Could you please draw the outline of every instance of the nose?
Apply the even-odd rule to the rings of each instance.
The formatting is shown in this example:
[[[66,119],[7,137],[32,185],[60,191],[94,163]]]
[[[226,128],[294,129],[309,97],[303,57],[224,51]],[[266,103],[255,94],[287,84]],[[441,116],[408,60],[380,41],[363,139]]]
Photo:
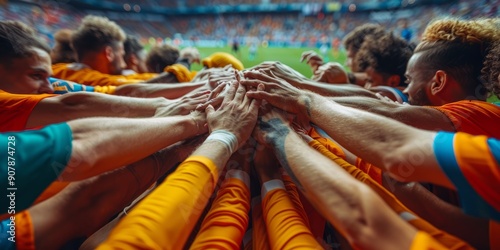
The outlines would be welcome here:
[[[54,90],[51,83],[50,83],[48,78],[46,78],[41,85],[38,91],[39,94],[50,94],[54,93]]]

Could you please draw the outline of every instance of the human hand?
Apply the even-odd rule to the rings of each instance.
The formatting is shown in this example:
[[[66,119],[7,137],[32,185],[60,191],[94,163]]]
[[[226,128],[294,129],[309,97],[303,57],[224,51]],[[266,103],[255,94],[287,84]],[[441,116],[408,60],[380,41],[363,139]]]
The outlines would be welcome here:
[[[198,91],[189,93],[180,98],[171,101],[166,105],[158,109],[155,114],[155,117],[162,117],[180,115],[186,115],[193,111],[199,105],[207,102],[211,92],[206,90],[201,90],[203,91]]]
[[[302,53],[300,61],[302,62],[306,62],[311,68],[314,73],[318,68],[319,67],[324,64],[322,57],[315,52],[315,51],[310,50]]]
[[[296,87],[300,85],[304,82],[309,80],[309,79],[297,71],[287,65],[279,62],[268,61],[260,64],[250,69],[249,71],[258,71],[263,73],[269,76],[275,76],[284,80]]]
[[[347,83],[349,82],[347,73],[341,64],[340,64],[336,62],[330,62],[320,66],[317,70],[314,71],[314,76],[313,74],[312,80],[320,82],[331,83]]]
[[[210,131],[223,130],[227,131],[235,135],[238,142],[238,148],[248,139],[251,133],[251,129],[255,126],[257,119],[258,111],[261,101],[256,99],[252,99],[247,96],[245,86],[241,85],[238,81],[234,81],[228,86],[228,90],[220,107],[216,111],[212,105],[208,105],[205,110],[207,117],[208,126]],[[261,91],[263,86],[260,86]]]
[[[258,121],[253,131],[252,136],[259,144],[269,147],[273,144],[280,140],[284,140],[284,139],[292,129],[289,122],[287,118],[287,114],[283,111],[266,105],[260,108]]]
[[[227,65],[226,67],[222,68],[204,68],[200,70],[192,80],[192,82],[202,81],[207,80],[209,80],[211,76],[213,77],[229,75],[233,73],[235,69],[230,66],[232,65]],[[211,84],[212,89],[216,87]]]
[[[200,63],[200,54],[198,50],[196,48],[192,47],[186,47],[179,52],[179,59],[187,59],[190,64],[195,63]]]
[[[296,114],[300,114],[304,112],[303,102],[307,99],[307,92],[301,90],[293,86],[287,82],[275,76],[272,72],[270,77],[262,72],[250,71],[243,73],[247,79],[253,79],[251,80],[242,80],[241,83],[248,87],[258,87],[259,85],[263,85],[263,90],[251,90],[247,92],[247,96],[258,99],[263,99],[272,105],[288,112]]]

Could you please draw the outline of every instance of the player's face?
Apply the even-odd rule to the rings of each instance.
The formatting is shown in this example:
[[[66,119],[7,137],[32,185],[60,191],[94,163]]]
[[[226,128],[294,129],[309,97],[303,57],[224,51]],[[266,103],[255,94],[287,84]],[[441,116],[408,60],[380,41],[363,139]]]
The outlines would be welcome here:
[[[48,79],[52,72],[50,55],[41,49],[33,48],[30,56],[23,58],[18,58],[14,59],[7,65],[0,65],[0,72],[1,82],[0,88],[10,93],[19,94],[30,94],[53,93],[53,89]]]
[[[125,61],[124,58],[125,53],[123,45],[123,43],[120,43],[113,48],[113,52],[114,56],[113,55],[113,60],[110,61],[110,74],[116,75],[120,75],[123,69],[127,66]]]
[[[352,72],[358,72],[354,67],[356,66],[353,64],[354,58],[356,54],[356,50],[355,52],[354,49],[350,48],[348,48],[346,52],[347,52],[346,64],[346,66],[350,68]]]
[[[368,67],[365,72],[367,75],[367,80],[365,84],[365,88],[369,88],[377,86],[386,86],[389,84],[385,81],[388,80],[381,74],[376,71],[371,67]]]
[[[423,79],[424,72],[420,69],[418,60],[419,54],[414,54],[410,59],[408,63],[407,68],[405,75],[408,86],[404,91],[409,97],[409,103],[413,105],[417,105],[421,106],[426,105],[433,105],[429,97],[430,95],[430,86],[431,82],[430,79]]]

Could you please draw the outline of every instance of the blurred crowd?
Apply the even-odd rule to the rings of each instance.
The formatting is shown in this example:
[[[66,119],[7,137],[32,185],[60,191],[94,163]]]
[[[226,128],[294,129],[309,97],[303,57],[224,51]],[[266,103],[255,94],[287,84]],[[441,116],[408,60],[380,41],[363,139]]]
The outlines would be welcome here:
[[[363,23],[378,23],[397,34],[412,42],[418,42],[425,26],[431,20],[452,15],[456,17],[471,18],[482,16],[498,16],[500,12],[498,8],[500,0],[483,0],[477,1],[461,0],[451,4],[439,5],[429,5],[397,10],[372,12],[352,12],[342,13],[306,15],[299,13],[279,13],[265,14],[259,13],[186,16],[171,16],[167,17],[124,13],[102,13],[93,11],[92,13],[105,15],[120,24],[127,33],[133,33],[138,35],[145,44],[149,38],[160,39],[172,39],[177,38],[183,41],[195,42],[200,40],[217,41],[221,44],[228,45],[236,39],[243,45],[253,41],[265,42],[272,46],[317,47],[326,44],[331,47],[346,34]],[[61,3],[36,5],[12,3],[0,9],[0,18],[19,20],[30,24],[34,27],[51,43],[53,42],[53,33],[60,28],[67,28],[74,29],[80,20],[86,13]],[[175,1],[159,1],[151,0],[147,2],[137,1],[144,5],[155,6],[156,2],[170,2],[175,3]],[[224,2],[218,3],[197,3],[200,4],[227,4],[232,2]],[[131,5],[135,4],[132,0]]]

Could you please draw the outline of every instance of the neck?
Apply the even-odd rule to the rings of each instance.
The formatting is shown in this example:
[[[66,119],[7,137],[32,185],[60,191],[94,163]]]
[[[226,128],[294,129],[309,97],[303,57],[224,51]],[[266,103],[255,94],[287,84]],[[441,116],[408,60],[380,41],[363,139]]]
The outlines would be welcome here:
[[[104,62],[104,60],[100,60],[100,59],[94,56],[86,56],[80,60],[80,63],[82,63],[89,66],[91,68],[102,73],[107,74],[111,74],[107,66]]]

